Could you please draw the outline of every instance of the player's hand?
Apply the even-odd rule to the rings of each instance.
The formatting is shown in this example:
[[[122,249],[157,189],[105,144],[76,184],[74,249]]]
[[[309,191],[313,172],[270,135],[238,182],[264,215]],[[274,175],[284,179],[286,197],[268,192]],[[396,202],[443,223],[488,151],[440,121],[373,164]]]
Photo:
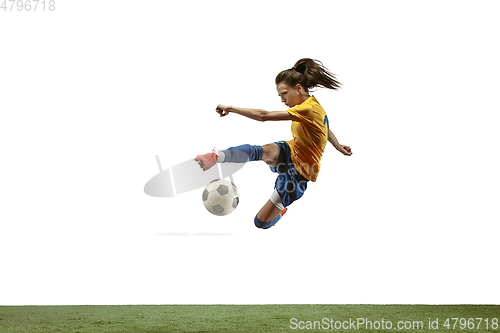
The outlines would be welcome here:
[[[229,114],[228,106],[220,105],[218,105],[216,109],[216,112],[220,114],[220,117],[223,117]]]
[[[349,146],[341,145],[340,146],[335,148],[345,155],[350,156],[352,155],[352,152],[350,147]]]

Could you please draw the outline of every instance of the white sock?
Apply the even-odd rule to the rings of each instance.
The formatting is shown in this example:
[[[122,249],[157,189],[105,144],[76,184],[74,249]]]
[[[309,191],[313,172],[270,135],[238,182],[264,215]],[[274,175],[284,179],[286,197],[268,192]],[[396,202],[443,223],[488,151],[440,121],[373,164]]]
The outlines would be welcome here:
[[[284,209],[285,208],[282,202],[281,198],[278,193],[276,189],[275,189],[270,198],[271,202],[279,209],[280,209],[280,211]]]
[[[222,151],[217,151],[218,159],[217,158],[217,163],[221,163],[225,161],[225,153]]]

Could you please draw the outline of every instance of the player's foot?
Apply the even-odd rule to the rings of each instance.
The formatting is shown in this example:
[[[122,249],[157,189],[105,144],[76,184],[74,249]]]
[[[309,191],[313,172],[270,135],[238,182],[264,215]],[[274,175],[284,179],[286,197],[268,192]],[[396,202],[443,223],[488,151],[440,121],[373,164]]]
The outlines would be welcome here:
[[[217,163],[218,156],[215,152],[215,148],[214,150],[210,153],[205,154],[196,156],[195,161],[197,161],[201,168],[203,168],[203,172],[209,169]]]

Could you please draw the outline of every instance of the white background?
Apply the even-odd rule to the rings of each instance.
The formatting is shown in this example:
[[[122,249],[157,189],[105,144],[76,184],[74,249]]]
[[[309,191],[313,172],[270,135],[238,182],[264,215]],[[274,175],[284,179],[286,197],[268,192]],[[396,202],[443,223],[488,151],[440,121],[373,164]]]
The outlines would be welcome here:
[[[498,36],[500,25],[495,1],[251,1],[59,1],[54,12],[0,12],[0,137],[1,141],[0,206],[0,305],[34,304],[337,303],[407,304],[499,303],[500,292],[498,288],[499,190],[498,126],[500,75]],[[246,143],[259,144],[291,139],[290,122],[260,123],[234,114],[220,119],[214,110],[218,104],[286,111],[277,94],[273,78],[303,57],[320,59],[343,83],[341,91],[319,90],[314,93],[328,114],[331,128],[341,143],[352,146],[353,157],[345,157],[330,146],[326,148],[319,177],[276,226],[266,231],[254,228],[253,217],[272,193],[275,177],[264,163],[251,163],[233,176],[242,197],[237,211],[226,217],[211,216],[202,205],[201,189],[172,198],[153,198],[143,193],[144,184],[158,172],[155,154],[166,168],[208,151]]]

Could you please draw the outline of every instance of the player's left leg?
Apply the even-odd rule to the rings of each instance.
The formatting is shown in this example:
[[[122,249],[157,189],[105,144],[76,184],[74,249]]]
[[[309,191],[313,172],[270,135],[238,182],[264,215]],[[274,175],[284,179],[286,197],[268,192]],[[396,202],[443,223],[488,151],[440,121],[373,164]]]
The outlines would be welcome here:
[[[255,224],[258,228],[266,229],[271,227],[277,223],[286,212],[287,210],[284,206],[279,195],[276,190],[275,190],[268,201],[266,203],[257,214],[254,220]]]
[[[307,188],[307,180],[296,171],[294,166],[290,167],[291,162],[289,160],[288,163],[289,168],[280,173],[276,170],[273,171],[279,173],[275,183],[275,189],[268,202],[264,205],[255,218],[255,224],[257,227],[266,229],[276,224],[284,214],[286,211],[285,205],[287,207],[295,201],[301,198]]]

